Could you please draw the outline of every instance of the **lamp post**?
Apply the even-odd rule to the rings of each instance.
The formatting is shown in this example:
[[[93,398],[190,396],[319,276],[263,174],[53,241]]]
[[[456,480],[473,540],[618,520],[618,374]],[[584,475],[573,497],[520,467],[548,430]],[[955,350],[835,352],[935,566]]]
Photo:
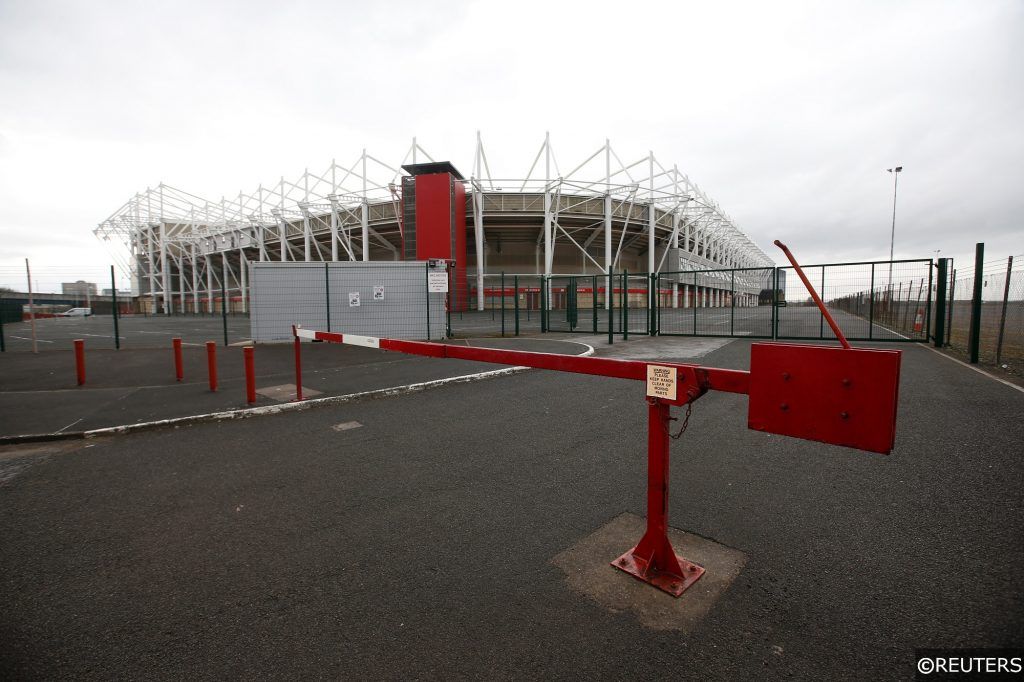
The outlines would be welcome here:
[[[894,180],[894,188],[893,209],[890,248],[889,270],[888,279],[888,298],[891,302],[891,296],[892,272],[894,252],[895,219],[896,213],[896,201],[898,181],[898,175],[903,170],[903,166],[897,166],[893,168],[885,169],[889,172],[893,174]]]

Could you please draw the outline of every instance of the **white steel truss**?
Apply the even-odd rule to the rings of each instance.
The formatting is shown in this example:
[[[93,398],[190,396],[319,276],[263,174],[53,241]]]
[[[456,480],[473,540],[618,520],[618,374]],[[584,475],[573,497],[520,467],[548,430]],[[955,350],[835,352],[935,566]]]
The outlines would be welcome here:
[[[770,268],[775,264],[736,224],[732,218],[676,165],[666,166],[651,152],[626,164],[608,141],[563,175],[547,133],[524,177],[494,178],[482,139],[478,131],[471,175],[467,181],[467,221],[473,228],[468,267],[475,281],[478,307],[483,308],[484,275],[496,270],[604,274],[622,270],[629,260],[630,271],[653,273],[741,268]],[[306,170],[294,181],[281,177],[275,184],[212,201],[162,183],[135,195],[95,228],[94,235],[110,244],[118,266],[131,277],[136,292],[162,312],[212,310],[213,300],[223,290],[238,298],[237,308],[245,311],[247,264],[254,261],[398,260],[401,256],[403,236],[400,177],[402,164],[435,160],[413,139],[401,162],[392,166],[363,150],[350,165],[333,162],[320,174]],[[501,255],[503,243],[518,254],[532,253],[532,267]]]

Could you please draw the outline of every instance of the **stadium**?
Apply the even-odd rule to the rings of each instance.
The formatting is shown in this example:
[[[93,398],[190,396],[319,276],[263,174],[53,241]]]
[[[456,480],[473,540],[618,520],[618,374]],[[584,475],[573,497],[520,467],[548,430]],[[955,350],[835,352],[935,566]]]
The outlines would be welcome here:
[[[496,274],[593,276],[623,273],[661,273],[660,304],[671,307],[755,307],[767,283],[757,269],[771,269],[775,264],[700,187],[674,165],[664,164],[651,152],[627,164],[607,140],[588,157],[571,166],[560,166],[547,133],[526,172],[513,177],[493,175],[479,132],[468,178],[454,163],[433,158],[414,138],[402,160],[385,162],[364,150],[347,166],[334,161],[320,174],[307,170],[297,177],[214,201],[162,183],[134,195],[93,230],[97,237],[109,243],[147,313],[211,312],[223,289],[234,312],[249,312],[249,264],[256,262],[330,262],[446,259],[453,266],[453,305],[460,309],[485,309],[488,277]],[[727,282],[715,270],[747,268],[756,273]],[[664,274],[695,273],[677,279]]]

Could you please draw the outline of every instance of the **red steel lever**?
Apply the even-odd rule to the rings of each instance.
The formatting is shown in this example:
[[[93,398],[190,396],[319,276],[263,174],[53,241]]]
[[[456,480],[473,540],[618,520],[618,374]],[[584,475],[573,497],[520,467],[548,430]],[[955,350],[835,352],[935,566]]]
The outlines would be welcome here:
[[[833,331],[835,335],[844,348],[850,349],[851,345],[847,340],[837,324],[826,308],[823,302],[788,248],[785,244],[778,240],[774,240],[774,244],[783,251],[791,263],[821,312]]]

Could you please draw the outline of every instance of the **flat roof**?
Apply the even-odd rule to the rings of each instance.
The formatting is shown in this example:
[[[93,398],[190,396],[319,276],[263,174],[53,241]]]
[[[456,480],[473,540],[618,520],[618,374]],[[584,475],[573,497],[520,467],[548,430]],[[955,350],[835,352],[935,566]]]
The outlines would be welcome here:
[[[401,168],[413,176],[425,174],[446,173],[450,173],[460,180],[465,180],[462,175],[449,161],[443,161],[439,162],[434,162],[402,165]]]

